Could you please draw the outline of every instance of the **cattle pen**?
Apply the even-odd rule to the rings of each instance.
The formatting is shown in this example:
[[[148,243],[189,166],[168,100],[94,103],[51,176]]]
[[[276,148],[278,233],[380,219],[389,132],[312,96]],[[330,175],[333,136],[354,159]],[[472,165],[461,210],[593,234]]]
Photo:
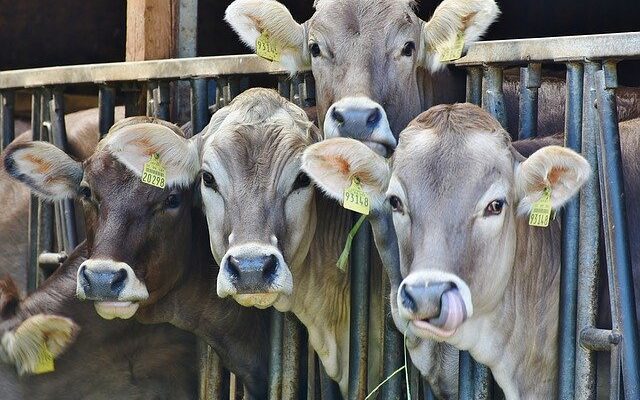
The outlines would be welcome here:
[[[596,391],[596,352],[610,352],[610,398],[640,399],[640,354],[624,199],[616,101],[617,63],[640,58],[640,32],[479,42],[452,64],[467,71],[467,101],[482,106],[506,126],[506,113],[503,92],[503,70],[520,67],[520,122],[518,132],[512,132],[513,140],[536,137],[538,94],[544,65],[555,64],[566,66],[566,99],[565,146],[582,153],[596,172],[578,197],[563,209],[558,388],[559,398],[594,399]],[[31,93],[31,122],[34,140],[46,140],[66,151],[64,90],[75,85],[91,84],[99,94],[99,131],[104,136],[114,122],[115,103],[124,103],[127,116],[146,114],[169,121],[171,102],[170,90],[176,81],[189,82],[192,132],[202,131],[208,123],[210,107],[221,108],[252,84],[248,77],[266,76],[280,94],[302,107],[315,105],[314,81],[310,71],[292,77],[277,65],[253,55],[206,57],[42,68],[0,72],[0,114],[3,149],[14,140],[14,107],[16,91]],[[388,282],[381,271],[371,271],[372,241],[370,230],[361,230],[355,237],[350,266],[351,294],[349,377],[348,399],[363,399],[377,382],[368,382],[367,360],[376,351],[384,361],[382,375],[389,376],[404,364],[402,334],[396,331],[388,309]],[[331,399],[341,397],[335,385],[324,374],[311,348],[307,350],[304,328],[293,315],[272,312],[270,375],[270,399]],[[29,213],[29,235],[28,290],[36,290],[43,270],[54,269],[79,242],[72,200],[46,204],[32,195]],[[201,348],[200,399],[223,399],[240,392],[211,349]],[[499,390],[492,384],[489,371],[464,352],[460,354],[459,385],[460,399],[486,399],[499,397]],[[410,366],[406,385],[400,374],[381,387],[379,399],[405,398],[408,388],[413,400],[433,396],[415,368]],[[602,329],[595,326],[600,285],[607,285],[611,293],[612,329]],[[599,248],[605,252],[607,276],[599,281]],[[382,348],[369,347],[371,334],[384,339]],[[386,318],[385,323],[374,325],[379,332],[368,329],[372,318]]]

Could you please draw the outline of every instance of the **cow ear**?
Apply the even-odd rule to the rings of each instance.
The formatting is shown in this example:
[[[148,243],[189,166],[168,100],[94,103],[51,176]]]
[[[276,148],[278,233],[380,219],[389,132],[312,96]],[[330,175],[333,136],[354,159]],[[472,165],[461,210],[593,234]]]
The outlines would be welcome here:
[[[32,189],[38,196],[51,201],[75,197],[78,192],[79,186],[83,176],[83,171],[81,163],[75,161],[67,154],[50,143],[37,141],[33,142],[17,142],[11,145],[6,149],[3,159],[4,168],[11,177],[23,183]]]
[[[332,138],[309,146],[304,152],[302,158],[302,168],[309,176],[329,197],[339,201],[343,200],[344,192],[352,183],[354,176],[359,179],[363,190],[369,195],[373,209],[379,208],[385,199],[385,192],[389,182],[390,174],[389,167],[385,159],[360,142],[349,138]]]
[[[179,128],[166,126],[166,122],[160,123],[139,122],[132,124],[124,124],[121,128],[113,130],[103,139],[102,144],[114,157],[136,175],[141,177],[146,164],[155,159],[164,171],[166,185],[170,187],[189,187],[197,177],[200,167],[198,151],[195,141],[191,141],[183,137],[179,132]]]
[[[37,314],[25,320],[13,331],[8,331],[3,334],[0,349],[0,356],[5,362],[14,363],[20,375],[45,372],[41,371],[43,359],[54,358],[62,354],[74,341],[79,331],[79,326],[71,319],[55,315]]]
[[[225,14],[225,19],[231,26],[245,44],[255,51],[257,39],[264,33],[268,35],[271,41],[278,47],[280,55],[280,63],[293,74],[303,69],[310,64],[310,60],[306,44],[306,31],[303,26],[295,21],[287,8],[279,2],[272,0],[236,0],[227,7]]]
[[[454,47],[461,38],[464,49],[479,39],[496,19],[500,13],[499,9],[494,0],[444,0],[436,9],[430,20],[423,24],[420,58],[423,65],[431,72],[435,72],[444,66],[441,52],[445,49]]]
[[[551,207],[555,210],[561,207],[573,196],[577,193],[590,176],[591,168],[588,162],[580,155],[569,149],[558,146],[548,146],[534,152],[531,156],[516,167],[516,185],[519,202],[518,209],[520,213],[527,214],[531,211],[532,205],[542,197],[545,189],[550,190]]]

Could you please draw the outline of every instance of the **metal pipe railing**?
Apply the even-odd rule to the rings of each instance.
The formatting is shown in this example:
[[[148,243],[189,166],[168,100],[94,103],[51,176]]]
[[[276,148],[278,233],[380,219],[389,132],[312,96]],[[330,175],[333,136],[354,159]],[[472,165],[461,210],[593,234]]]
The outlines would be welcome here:
[[[518,139],[525,139],[537,136],[538,120],[538,90],[541,85],[541,63],[531,63],[527,67],[520,68],[520,89],[519,116]]]

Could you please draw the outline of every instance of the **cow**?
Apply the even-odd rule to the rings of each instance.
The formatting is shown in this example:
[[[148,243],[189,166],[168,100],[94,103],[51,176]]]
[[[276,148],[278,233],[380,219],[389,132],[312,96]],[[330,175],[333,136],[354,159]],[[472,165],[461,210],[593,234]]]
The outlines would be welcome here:
[[[303,157],[303,169],[331,196],[339,199],[354,174],[361,177],[362,186],[384,215],[386,207],[392,215],[401,276],[396,278],[391,302],[393,317],[399,329],[406,334],[412,361],[425,374],[434,361],[424,356],[432,340],[449,343],[462,350],[468,350],[475,359],[489,366],[508,399],[557,397],[556,388],[561,216],[551,220],[547,228],[529,226],[529,214],[545,195],[552,210],[557,210],[571,198],[590,177],[591,169],[587,161],[571,150],[552,145],[541,148],[526,158],[517,151],[498,122],[481,109],[470,104],[439,105],[418,116],[403,132],[391,165],[359,142],[343,138],[322,142],[307,149]],[[626,194],[631,244],[637,240],[637,170],[636,166],[640,120],[620,123],[623,154]],[[638,246],[632,246],[634,273],[637,279]],[[635,279],[636,291],[640,283]]]
[[[2,261],[0,268],[0,276],[4,273],[9,274],[15,281],[20,292],[26,290],[26,265],[28,261],[28,221],[30,192],[25,186],[12,179],[6,174],[4,167],[0,167],[0,191],[3,195],[4,206],[0,211],[0,254]],[[89,157],[93,152],[100,138],[98,127],[98,108],[69,113],[65,118],[68,142],[68,151],[75,159],[82,161]],[[32,140],[32,132],[29,125],[20,120],[16,120],[15,131],[17,135],[13,142],[25,142]],[[116,122],[124,117],[124,107],[116,107],[114,115]]]
[[[81,164],[50,144],[42,142],[14,143],[6,149],[3,159],[6,171],[43,199],[79,198],[83,206],[87,229],[87,259],[79,265],[72,265],[55,280],[32,295],[45,298],[55,295],[56,300],[72,297],[92,301],[96,312],[104,319],[127,319],[135,316],[137,320],[146,323],[168,322],[177,327],[194,333],[206,341],[219,355],[224,365],[241,379],[251,396],[264,399],[267,393],[269,342],[269,315],[264,311],[244,308],[229,299],[219,299],[212,287],[218,269],[207,246],[209,242],[205,220],[201,213],[196,181],[200,167],[196,144],[198,139],[187,141],[176,126],[154,118],[138,117],[123,120],[113,126],[92,155]],[[155,187],[142,181],[146,165],[151,159],[158,163],[164,175],[151,182],[164,188]],[[61,313],[62,301],[45,305],[50,313]],[[39,310],[20,310],[15,318],[20,322]]]
[[[26,314],[33,309],[33,315],[19,322],[14,331],[2,336],[0,359],[10,364],[0,364],[0,386],[3,400],[86,399],[181,399],[188,400],[197,398],[198,384],[196,344],[193,335],[167,324],[144,325],[134,320],[106,321],[96,314],[91,304],[79,301],[72,296],[64,297],[55,290],[62,279],[75,286],[75,274],[64,274],[70,270],[76,270],[86,259],[87,249],[84,243],[73,252],[50,281],[44,282],[42,289],[47,295],[37,294],[19,302],[15,283],[8,278],[0,279],[0,298],[13,297],[12,301],[3,303],[17,306],[10,309],[0,304],[0,312],[7,321],[0,328],[4,332],[16,312]],[[38,356],[43,342],[56,360],[50,365],[54,371],[32,375],[27,373],[38,369]],[[72,350],[65,351],[72,341]]]

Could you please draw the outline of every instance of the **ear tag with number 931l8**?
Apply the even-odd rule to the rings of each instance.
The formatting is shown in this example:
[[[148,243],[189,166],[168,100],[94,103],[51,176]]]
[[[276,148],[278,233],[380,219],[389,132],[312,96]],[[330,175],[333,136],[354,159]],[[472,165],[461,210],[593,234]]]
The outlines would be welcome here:
[[[446,45],[439,48],[438,52],[440,56],[440,62],[446,62],[453,61],[458,59],[462,56],[462,52],[464,47],[464,33],[459,32],[456,37],[455,41],[451,44]]]
[[[530,214],[529,223],[530,226],[542,227],[546,227],[549,225],[552,208],[551,203],[551,189],[547,187],[544,190],[541,198],[532,205],[532,210]]]
[[[359,178],[354,176],[351,181],[351,185],[345,189],[343,199],[343,208],[357,212],[364,215],[369,215],[370,209],[370,201],[369,197],[362,188],[361,183]]]
[[[158,153],[151,155],[151,156],[148,162],[144,164],[142,175],[142,182],[162,189],[166,187],[166,171],[160,162]]]
[[[278,47],[275,42],[272,41],[267,33],[263,32],[256,41],[256,54],[261,57],[270,61],[280,62],[280,53]]]

